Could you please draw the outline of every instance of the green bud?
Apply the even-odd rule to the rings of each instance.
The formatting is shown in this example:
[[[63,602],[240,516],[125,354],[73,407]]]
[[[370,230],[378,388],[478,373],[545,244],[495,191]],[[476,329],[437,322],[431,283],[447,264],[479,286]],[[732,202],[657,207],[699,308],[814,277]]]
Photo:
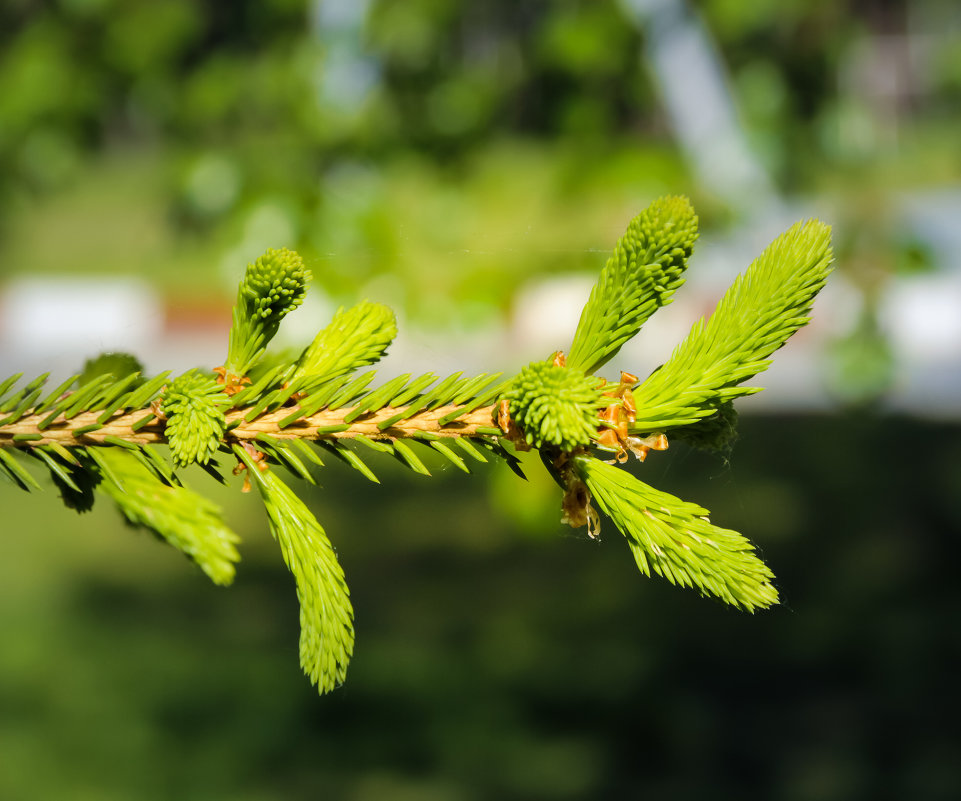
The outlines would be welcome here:
[[[615,256],[621,261],[637,262],[650,268],[656,265],[658,280],[654,287],[655,293],[664,293],[664,285],[673,283],[677,274],[684,269],[698,235],[698,220],[688,199],[682,196],[672,196],[659,199],[631,221],[615,252]]]
[[[566,451],[589,444],[596,435],[598,424],[598,412],[605,404],[602,381],[596,377],[585,375],[582,371],[544,362],[533,362],[517,375],[505,397],[509,402],[509,409],[513,422],[523,431],[527,443],[539,448],[546,444],[555,445]]]
[[[225,410],[231,405],[231,401],[214,378],[202,374],[196,371],[189,371],[170,383],[163,394],[160,409],[167,418],[166,433],[174,461],[182,467],[195,462],[206,464],[220,445],[226,428]]]
[[[310,271],[305,267],[302,257],[295,252],[286,248],[269,249],[253,263],[249,265],[240,288],[240,294],[250,300],[252,315],[267,321],[278,322],[284,316],[302,303],[306,292],[306,287],[311,277]]]
[[[248,266],[238,291],[229,338],[228,351],[224,366],[227,373],[236,376],[246,376],[264,354],[267,345],[277,332],[283,318],[303,302],[311,275],[300,256],[295,252],[282,247],[281,249],[269,249],[259,258]]]
[[[567,365],[592,374],[613,358],[624,344],[633,337],[656,310],[670,302],[672,295],[683,284],[683,275],[697,235],[698,220],[689,201],[683,197],[667,197],[656,201],[632,220],[604,267],[583,311],[567,359]]]

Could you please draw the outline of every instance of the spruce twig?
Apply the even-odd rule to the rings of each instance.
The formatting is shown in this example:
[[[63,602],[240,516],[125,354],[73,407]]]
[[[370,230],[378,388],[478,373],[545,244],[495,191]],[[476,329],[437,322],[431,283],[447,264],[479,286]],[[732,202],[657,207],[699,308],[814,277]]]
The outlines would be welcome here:
[[[82,372],[47,391],[45,374],[21,386],[20,374],[0,382],[0,475],[26,491],[42,487],[24,463],[46,470],[67,507],[85,512],[100,493],[111,499],[130,522],[151,529],[198,564],[215,583],[228,584],[233,578],[239,540],[213,503],[182,484],[176,470],[194,463],[224,482],[214,456],[226,454],[264,503],[269,528],[295,581],[301,612],[300,664],[322,693],[343,682],[354,645],[353,611],[345,578],[331,541],[313,513],[277,473],[277,465],[308,482],[331,454],[372,481],[379,480],[367,460],[389,456],[419,475],[431,475],[419,453],[429,449],[463,472],[494,455],[523,477],[514,450],[535,450],[563,491],[563,520],[597,537],[602,523],[595,502],[626,538],[639,568],[751,612],[778,602],[772,574],[743,535],[711,524],[705,509],[652,488],[613,464],[668,447],[668,435],[717,449],[734,440],[734,399],[760,390],[742,384],[768,366],[773,353],[808,320],[813,299],[826,280],[832,259],[829,228],[816,220],[797,225],[775,240],[733,285],[709,320],[697,322],[669,360],[643,381],[625,371],[615,383],[595,375],[680,287],[697,234],[697,219],[686,197],[657,200],[631,222],[589,296],[567,357],[561,350],[505,379],[499,374],[401,375],[377,386],[375,370],[359,371],[380,361],[398,331],[389,308],[365,301],[337,313],[295,360],[265,367],[265,351],[285,316],[303,301],[310,275],[297,253],[271,249],[247,268],[238,292],[224,363],[211,370],[147,378],[134,358],[113,353],[87,363]]]

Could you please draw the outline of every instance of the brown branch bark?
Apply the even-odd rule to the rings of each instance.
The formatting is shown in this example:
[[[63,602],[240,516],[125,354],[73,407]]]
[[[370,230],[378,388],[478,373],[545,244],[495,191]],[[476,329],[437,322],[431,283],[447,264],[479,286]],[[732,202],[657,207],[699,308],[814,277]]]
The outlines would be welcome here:
[[[405,407],[386,407],[376,412],[362,415],[344,431],[318,434],[316,430],[342,424],[351,407],[322,411],[282,428],[277,423],[292,412],[289,407],[261,415],[250,422],[242,421],[247,409],[233,410],[226,415],[228,426],[239,420],[239,424],[229,430],[225,439],[229,442],[241,442],[255,439],[259,435],[268,435],[280,439],[301,438],[315,440],[349,439],[361,435],[380,440],[415,438],[426,433],[448,438],[491,436],[480,433],[478,429],[496,427],[496,408],[492,406],[481,407],[443,426],[438,420],[454,410],[456,406],[444,406],[436,409],[421,411],[382,430],[378,429],[378,423],[402,412]],[[134,444],[161,444],[166,442],[164,421],[155,419],[135,432],[132,425],[143,419],[146,413],[143,409],[113,417],[96,430],[77,435],[76,431],[96,422],[101,412],[85,412],[66,420],[56,421],[41,432],[37,427],[45,415],[26,416],[16,423],[0,428],[0,447],[27,448],[55,443],[65,447],[104,446],[106,437],[115,437]],[[14,440],[16,435],[41,436],[28,440]]]

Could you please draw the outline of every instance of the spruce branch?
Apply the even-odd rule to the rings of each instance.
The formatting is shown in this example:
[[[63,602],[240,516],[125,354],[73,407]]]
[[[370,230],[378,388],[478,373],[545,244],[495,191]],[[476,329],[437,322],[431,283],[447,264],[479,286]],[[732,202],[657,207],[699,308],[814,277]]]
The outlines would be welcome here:
[[[424,409],[416,405],[383,408],[346,422],[357,407],[326,409],[306,417],[298,417],[294,424],[284,423],[291,410],[285,407],[247,420],[246,409],[234,410],[225,415],[225,431],[222,442],[252,441],[265,434],[278,439],[327,440],[349,439],[364,436],[380,439],[425,439],[429,437],[499,437],[502,433],[491,421],[497,410],[491,405],[471,409],[469,403]],[[84,412],[58,424],[39,429],[40,415],[29,415],[0,429],[0,446],[33,448],[53,444],[71,448],[109,444],[108,439],[122,439],[134,445],[171,444],[166,423],[147,410],[148,424],[138,425],[145,416],[144,410],[113,417],[106,423],[98,423],[99,412]]]
[[[122,353],[89,360],[81,373],[47,389],[47,374],[23,383],[20,374],[0,382],[0,476],[23,490],[43,489],[35,469],[48,474],[67,507],[86,512],[100,495],[109,498],[131,524],[148,528],[193,560],[218,585],[233,579],[238,538],[224,523],[218,507],[182,483],[177,470],[194,463],[225,484],[216,455],[226,456],[244,476],[243,490],[257,488],[271,532],[294,579],[301,610],[300,665],[323,693],[343,682],[354,645],[353,611],[343,571],[323,527],[276,469],[308,482],[333,458],[377,482],[376,459],[390,458],[423,477],[431,474],[422,456],[429,451],[465,473],[495,456],[523,478],[514,450],[535,450],[563,491],[563,521],[598,537],[604,512],[625,536],[639,568],[751,612],[778,602],[772,574],[743,535],[711,524],[704,509],[653,488],[613,464],[668,448],[668,436],[708,448],[728,448],[735,435],[734,399],[758,390],[742,383],[767,367],[771,356],[808,319],[813,300],[828,276],[832,259],[829,228],[816,220],[795,226],[774,241],[734,283],[708,321],[699,321],[669,360],[642,382],[625,370],[615,384],[595,375],[679,287],[697,234],[697,218],[686,198],[663,198],[635,217],[604,267],[581,316],[568,357],[559,351],[505,379],[502,374],[400,375],[379,384],[374,368],[398,333],[392,310],[366,301],[339,311],[294,361],[265,355],[285,315],[302,303],[310,275],[297,253],[271,249],[248,267],[239,288],[223,365],[170,378],[167,372],[148,378],[138,361]]]

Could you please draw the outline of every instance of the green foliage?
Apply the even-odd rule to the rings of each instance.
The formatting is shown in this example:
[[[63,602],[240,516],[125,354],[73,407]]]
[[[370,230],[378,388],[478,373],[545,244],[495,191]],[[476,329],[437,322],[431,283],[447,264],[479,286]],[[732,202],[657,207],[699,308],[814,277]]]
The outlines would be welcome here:
[[[637,334],[644,322],[660,307],[669,303],[673,293],[683,282],[682,276],[697,236],[697,218],[689,200],[684,197],[667,197],[657,201],[632,220],[605,266],[582,313],[567,360],[569,367],[593,373],[610,360],[627,341]]]
[[[95,491],[101,480],[101,476],[96,467],[96,462],[84,452],[75,453],[61,447],[47,446],[51,449],[45,461],[50,473],[51,480],[58,489],[65,507],[75,510],[79,513],[90,511],[93,507],[95,499]],[[37,448],[38,452],[43,452],[44,448]]]
[[[607,404],[602,397],[604,382],[579,370],[549,363],[535,362],[522,369],[504,396],[509,402],[509,411],[514,422],[520,427],[527,443],[539,449],[546,445],[554,445],[565,451],[588,445],[597,434],[598,423],[597,414]]]
[[[697,449],[725,454],[732,448],[737,436],[738,413],[731,400],[719,405],[715,413],[705,417],[692,424],[671,429],[672,439],[686,442]]]
[[[102,479],[98,487],[112,498],[128,521],[153,531],[194,561],[217,585],[229,585],[235,573],[234,565],[240,558],[235,546],[240,540],[225,524],[219,508],[204,497],[184,487],[165,483],[133,453],[123,447],[90,449],[88,453],[95,460]]]
[[[271,250],[248,267],[238,293],[225,363],[215,369],[216,379],[192,370],[169,382],[166,373],[145,380],[136,363],[112,356],[47,392],[44,375],[19,387],[19,374],[0,384],[0,474],[27,491],[40,486],[19,456],[48,471],[68,508],[88,510],[98,489],[114,500],[128,521],[151,529],[196,562],[218,584],[230,583],[237,558],[236,541],[213,504],[182,485],[174,470],[196,462],[217,480],[224,481],[213,455],[226,454],[245,475],[245,489],[256,484],[273,535],[294,578],[301,609],[301,665],[323,693],[343,682],[354,645],[353,614],[345,579],[331,543],[314,515],[278,475],[278,466],[309,483],[330,454],[374,482],[379,480],[369,460],[389,456],[419,475],[431,475],[420,454],[429,450],[462,471],[495,455],[524,477],[508,447],[537,448],[546,467],[564,491],[563,520],[596,536],[601,525],[594,501],[625,535],[639,568],[750,611],[777,603],[772,574],[742,535],[710,524],[702,508],[659,491],[592,455],[594,450],[621,461],[666,447],[665,430],[700,446],[723,450],[733,441],[736,417],[731,400],[758,390],[739,385],[768,366],[770,355],[807,321],[813,299],[828,275],[831,259],[829,228],[815,221],[797,225],[776,240],[732,286],[709,321],[697,323],[669,361],[640,384],[626,371],[616,385],[594,375],[677,289],[697,234],[697,219],[686,198],[664,198],[633,219],[587,301],[568,359],[559,352],[503,381],[501,374],[401,375],[375,386],[376,370],[360,371],[382,358],[397,332],[393,312],[368,301],[338,312],[296,360],[264,359],[265,349],[286,314],[302,302],[310,274],[293,251]],[[154,447],[169,444],[170,462]]]
[[[171,382],[163,393],[160,409],[167,419],[165,430],[175,463],[182,467],[195,462],[205,465],[220,446],[226,427],[225,409],[231,405],[230,399],[223,391],[223,385],[196,371],[189,371]]]
[[[285,562],[295,578],[300,606],[300,661],[305,672],[323,693],[343,682],[354,645],[353,612],[344,575],[333,548],[322,527],[307,507],[273,471],[261,472],[248,452],[237,445],[235,452],[255,480],[269,518],[271,532],[279,545]]]
[[[575,459],[576,471],[600,506],[625,536],[640,570],[647,576],[653,571],[677,585],[697,587],[703,594],[711,594],[731,604],[751,611],[777,603],[778,595],[772,584],[773,573],[755,554],[752,544],[737,532],[713,526],[707,518],[708,510],[650,487],[624,471],[596,459],[582,456]]]
[[[829,226],[813,219],[794,226],[775,240],[731,286],[708,321],[698,320],[684,342],[676,348],[670,359],[635,390],[635,401],[639,410],[635,429],[649,431],[690,424],[715,413],[718,404],[761,390],[739,385],[770,366],[769,358],[797,329],[806,324],[813,301],[827,279],[833,258]]]
[[[384,305],[364,301],[347,310],[339,309],[330,323],[319,332],[311,344],[302,354],[293,376],[293,380],[310,376],[322,376],[327,380],[351,373],[363,366],[372,364],[380,360],[397,333],[394,313]]]

